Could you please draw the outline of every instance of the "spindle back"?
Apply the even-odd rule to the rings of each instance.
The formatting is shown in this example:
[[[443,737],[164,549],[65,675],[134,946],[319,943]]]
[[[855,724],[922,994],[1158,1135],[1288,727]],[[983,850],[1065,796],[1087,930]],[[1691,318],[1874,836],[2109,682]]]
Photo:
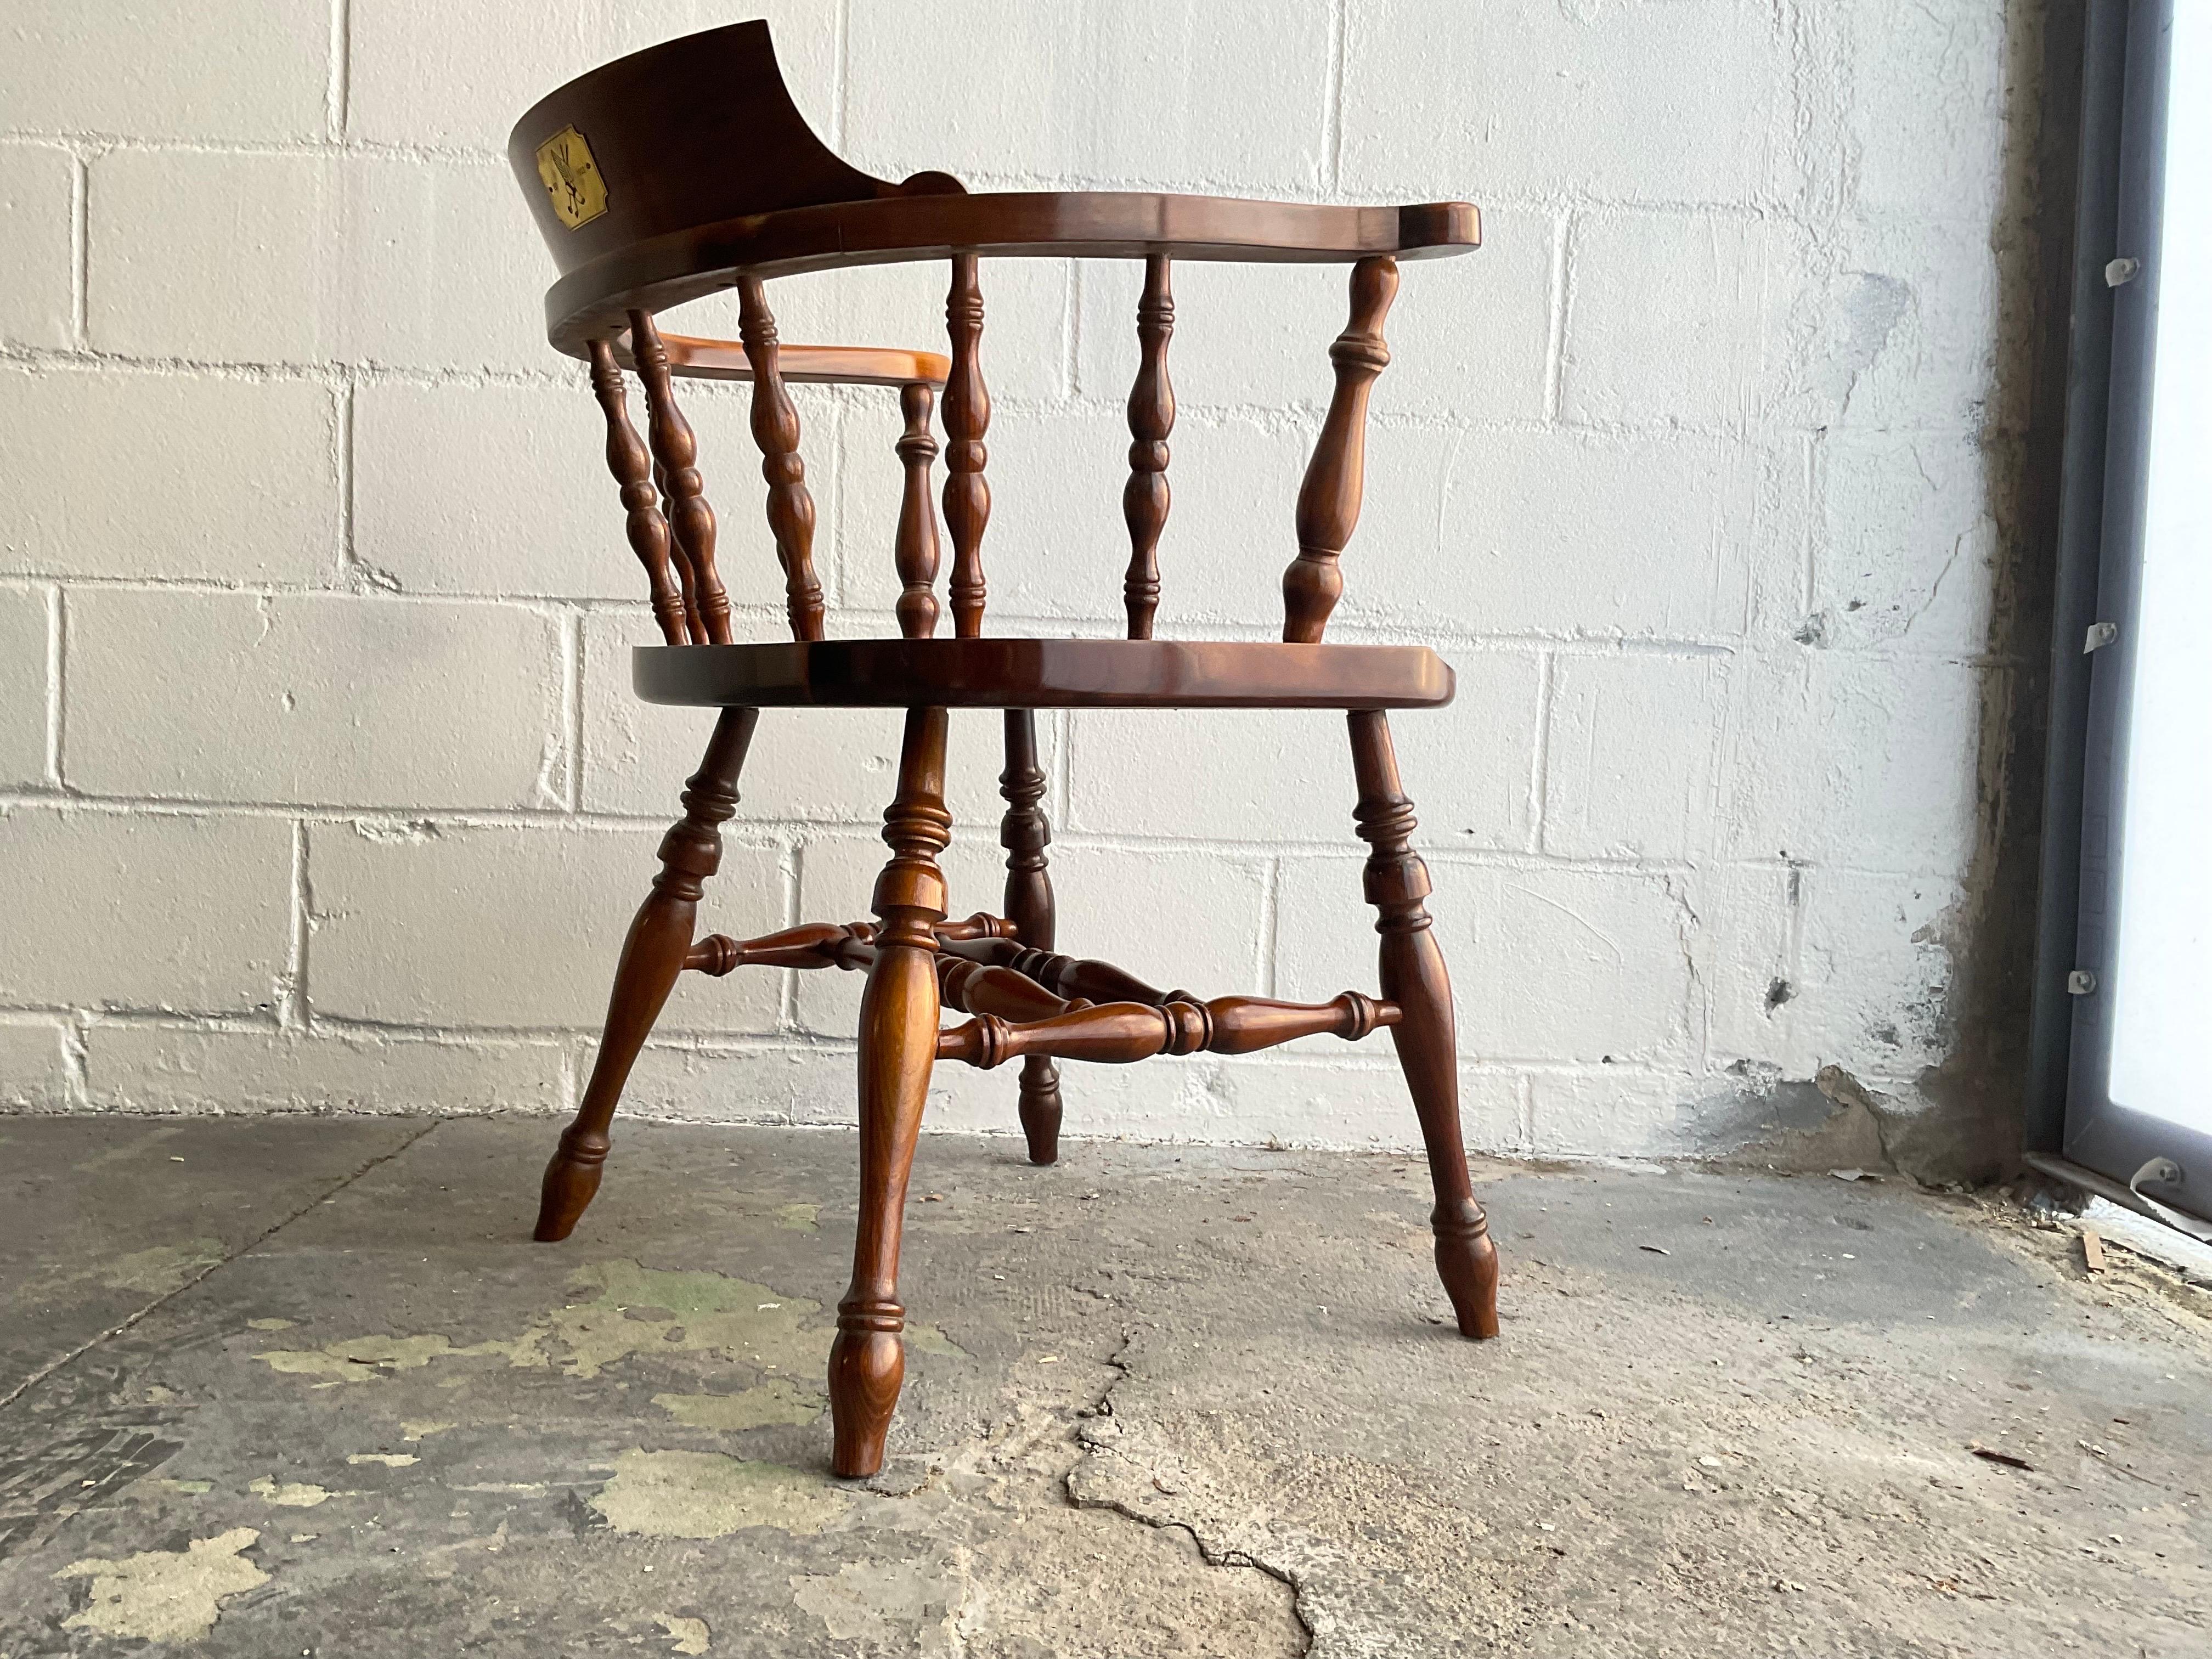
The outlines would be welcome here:
[[[990,399],[980,359],[986,318],[980,264],[992,257],[1111,257],[1144,259],[1146,276],[1137,314],[1139,365],[1128,402],[1130,475],[1122,498],[1132,552],[1122,585],[1128,638],[1150,639],[1161,590],[1158,551],[1170,513],[1168,468],[1176,400],[1167,367],[1175,258],[1352,263],[1352,320],[1330,349],[1336,386],[1296,507],[1297,553],[1284,578],[1285,641],[1317,643],[1344,585],[1339,562],[1360,509],[1368,392],[1389,358],[1381,329],[1399,281],[1397,259],[1463,252],[1479,243],[1479,215],[1466,203],[1361,208],[1131,192],[969,192],[944,173],[921,173],[896,185],[853,169],[813,135],[783,83],[767,24],[756,21],[667,42],[596,69],[540,100],[514,129],[509,158],[562,275],[546,295],[549,337],[556,348],[587,360],[608,426],[607,454],[664,637],[671,643],[730,643],[729,603],[715,567],[716,521],[703,491],[695,434],[676,404],[672,381],[685,374],[751,380],[751,417],[793,638],[822,639],[824,602],[811,556],[815,514],[800,454],[800,422],[786,386],[800,379],[899,385],[904,425],[896,448],[906,480],[896,541],[902,635],[927,638],[936,625],[937,526],[928,497],[933,389],[945,387],[945,523],[954,548],[949,595],[957,636],[980,635],[988,594],[980,550],[992,507],[987,473]],[[799,271],[929,258],[948,261],[950,359],[848,347],[783,347],[767,300],[767,280]],[[734,343],[659,334],[655,313],[732,287],[738,293],[741,340]],[[623,369],[634,368],[645,388],[648,438],[641,444],[626,415]]]

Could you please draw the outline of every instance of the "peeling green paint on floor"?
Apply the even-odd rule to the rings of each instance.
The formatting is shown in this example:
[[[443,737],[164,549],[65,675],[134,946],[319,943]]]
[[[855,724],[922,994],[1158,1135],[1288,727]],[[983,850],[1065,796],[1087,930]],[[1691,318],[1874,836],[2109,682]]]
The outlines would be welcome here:
[[[619,1455],[614,1476],[589,1502],[617,1531],[647,1536],[697,1539],[719,1538],[746,1528],[767,1527],[797,1534],[816,1534],[844,1516],[852,1502],[842,1490],[825,1486],[819,1477],[778,1464],[747,1461],[712,1453],[634,1449]]]
[[[696,1427],[727,1431],[739,1431],[776,1425],[803,1425],[812,1421],[827,1408],[827,1397],[817,1390],[802,1388],[788,1378],[775,1377],[760,1385],[732,1394],[655,1394],[653,1401],[678,1421]]]
[[[182,1244],[155,1246],[119,1256],[103,1266],[100,1280],[110,1288],[137,1291],[158,1297],[172,1294],[200,1273],[224,1261],[226,1251],[219,1240],[198,1237]]]
[[[816,1376],[824,1372],[835,1326],[818,1301],[782,1294],[766,1284],[712,1272],[650,1268],[626,1258],[580,1267],[569,1278],[570,1299],[516,1335],[459,1346],[445,1334],[368,1335],[333,1341],[316,1349],[263,1351],[254,1356],[281,1373],[317,1377],[319,1387],[372,1382],[383,1372],[420,1369],[435,1360],[501,1357],[515,1367],[555,1366],[571,1376],[592,1379],[608,1365],[641,1353],[714,1352],[765,1371]],[[915,1322],[906,1328],[910,1351],[964,1358],[964,1352],[931,1323]]]
[[[181,1552],[150,1551],[113,1560],[91,1557],[74,1562],[52,1575],[57,1580],[90,1579],[90,1604],[62,1621],[63,1629],[89,1629],[106,1635],[163,1643],[196,1640],[208,1633],[219,1618],[222,1601],[270,1582],[270,1576],[240,1553],[261,1538],[257,1528],[240,1527],[210,1538],[191,1540]]]

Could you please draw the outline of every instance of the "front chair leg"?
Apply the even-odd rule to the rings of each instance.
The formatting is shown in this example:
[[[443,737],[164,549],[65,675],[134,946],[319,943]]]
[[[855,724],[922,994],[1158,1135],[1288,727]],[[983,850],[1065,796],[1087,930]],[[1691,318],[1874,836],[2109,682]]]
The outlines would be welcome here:
[[[720,827],[732,816],[738,801],[737,783],[757,719],[757,708],[723,709],[698,770],[688,781],[682,798],[685,814],[665,835],[658,854],[662,866],[624,940],[598,1055],[577,1115],[565,1131],[544,1172],[534,1238],[552,1243],[567,1237],[596,1193],[609,1147],[609,1125],[627,1078],[683,967],[693,939],[696,907],[706,878],[718,868],[720,849]]]
[[[865,1477],[880,1471],[887,1432],[903,1377],[903,1308],[897,1297],[897,1273],[905,1195],[937,1045],[939,998],[933,925],[946,916],[945,885],[934,858],[949,842],[951,819],[942,799],[947,716],[941,708],[908,712],[896,796],[885,815],[884,839],[894,851],[875,888],[873,908],[881,922],[859,1020],[860,1188],[852,1280],[840,1306],[828,1371],[834,1431],[833,1472],[842,1477]]]
[[[1006,766],[1000,779],[1001,797],[1007,802],[1000,838],[1008,857],[1004,913],[1014,924],[1021,945],[1048,953],[1055,943],[1055,907],[1046,851],[1050,841],[1049,823],[1041,805],[1048,781],[1038,762],[1033,710],[1007,710],[1005,716]],[[1062,1118],[1060,1072],[1049,1057],[1034,1054],[1025,1058],[1020,1074],[1018,1113],[1032,1164],[1050,1165],[1056,1162],[1058,1137]]]
[[[1385,714],[1363,709],[1349,715],[1358,800],[1355,813],[1358,834],[1372,848],[1364,870],[1365,897],[1379,914],[1381,996],[1402,1010],[1393,1036],[1424,1136],[1437,1204],[1431,1218],[1437,1269],[1463,1334],[1474,1340],[1497,1336],[1498,1261],[1482,1208],[1473,1196],[1460,1124],[1454,1012],[1448,975],[1424,901],[1432,889],[1425,866],[1409,843],[1415,822],[1411,801],[1403,793]]]

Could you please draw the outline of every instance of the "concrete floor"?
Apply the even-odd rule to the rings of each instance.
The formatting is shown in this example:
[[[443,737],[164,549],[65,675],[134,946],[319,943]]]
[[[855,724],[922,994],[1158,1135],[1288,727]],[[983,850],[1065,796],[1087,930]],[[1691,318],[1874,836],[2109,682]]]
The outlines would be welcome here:
[[[1425,1178],[1418,1159],[1074,1145],[1057,1170],[1029,1169],[1015,1139],[925,1139],[909,1216],[909,1376],[884,1477],[860,1486],[830,1479],[821,1374],[851,1236],[854,1141],[842,1133],[621,1126],[605,1189],[568,1244],[528,1243],[544,1121],[0,1119],[0,1656],[182,1648],[234,1656],[592,1654],[1087,1656],[1971,1654],[2212,1652],[2212,1298],[2124,1254],[2091,1279],[2070,1232],[2037,1230],[1996,1204],[1827,1178],[1489,1166],[1479,1173],[1507,1261],[1504,1339],[1478,1348],[1451,1331],[1428,1261]]]

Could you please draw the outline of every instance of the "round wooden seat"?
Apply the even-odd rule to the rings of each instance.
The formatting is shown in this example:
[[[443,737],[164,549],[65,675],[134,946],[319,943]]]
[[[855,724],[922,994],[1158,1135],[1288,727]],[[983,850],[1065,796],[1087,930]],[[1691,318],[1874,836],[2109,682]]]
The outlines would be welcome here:
[[[1103,639],[930,638],[640,647],[633,651],[633,683],[640,697],[655,703],[715,707],[1233,708],[1380,709],[1443,706],[1454,696],[1453,671],[1428,647]]]

